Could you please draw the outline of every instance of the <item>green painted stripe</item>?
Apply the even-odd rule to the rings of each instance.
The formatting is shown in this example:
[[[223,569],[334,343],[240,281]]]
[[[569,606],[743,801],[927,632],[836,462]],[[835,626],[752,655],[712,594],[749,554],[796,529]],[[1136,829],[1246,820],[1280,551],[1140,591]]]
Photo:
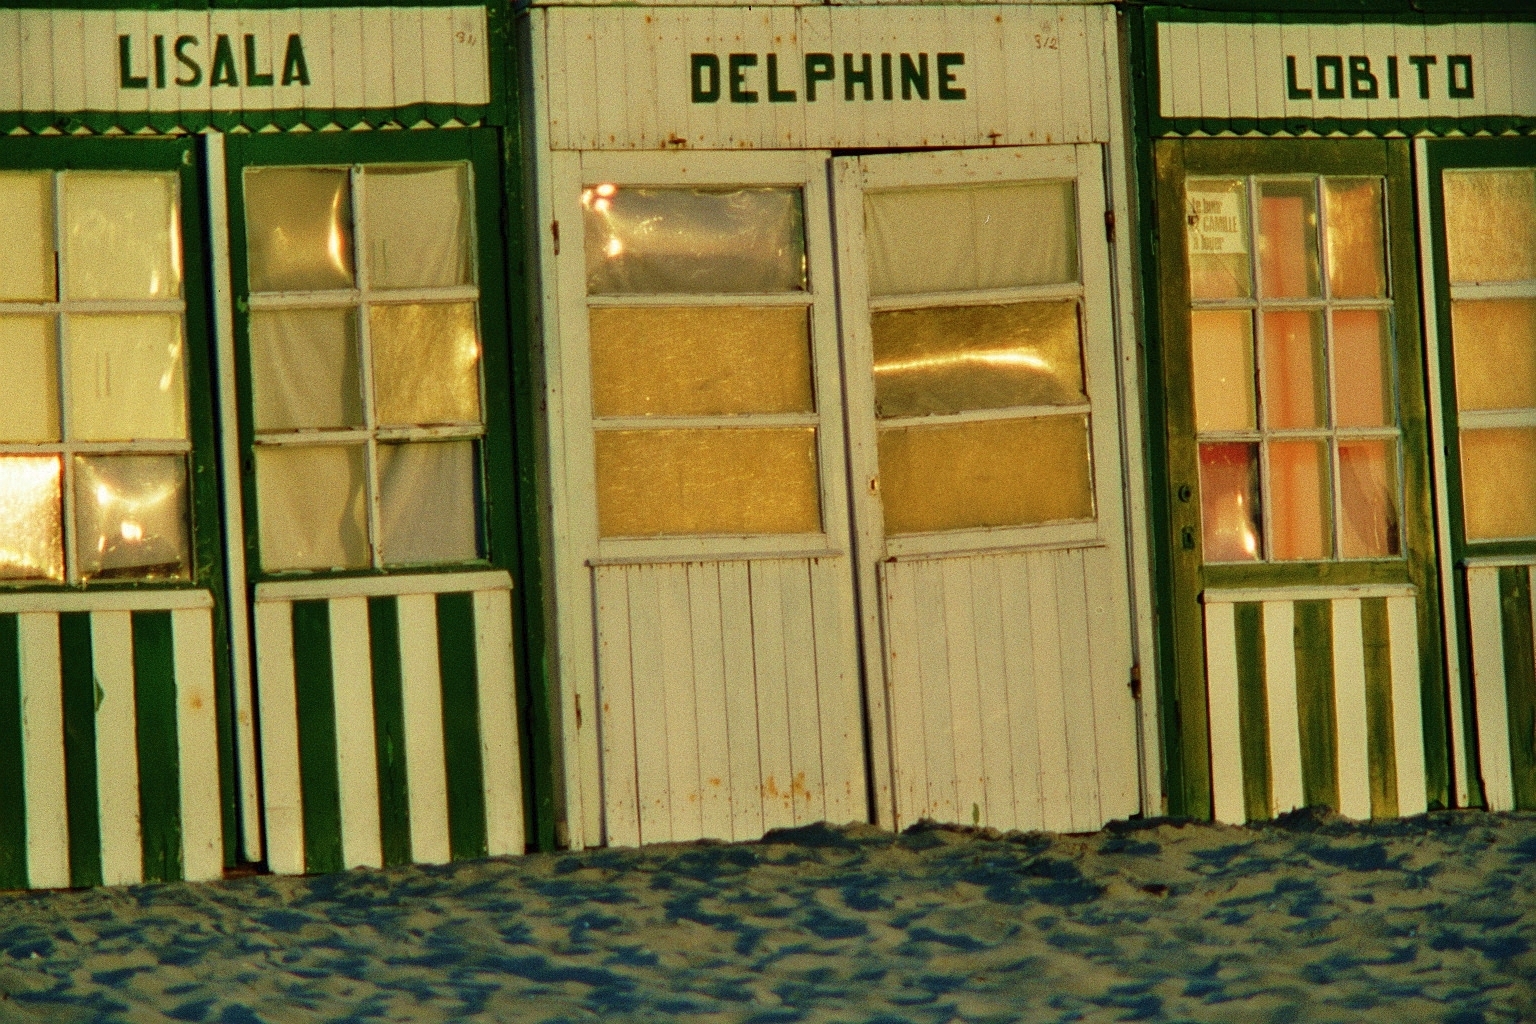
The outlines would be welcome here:
[[[410,826],[399,636],[398,603],[396,597],[373,597],[368,602],[382,855],[386,866],[411,862]]]
[[[478,689],[473,599],[470,593],[437,594],[438,651],[442,690],[444,748],[448,790],[450,854],[454,860],[487,856],[483,779],[478,722]]]
[[[1533,641],[1532,599],[1528,567],[1523,566],[1501,567],[1499,575],[1507,711],[1514,801],[1517,810],[1536,810],[1536,744],[1536,645]]]
[[[59,614],[62,688],[63,692],[65,775],[71,885],[86,886],[102,884],[96,744],[94,721],[99,690],[94,676],[90,614],[85,612]]]
[[[183,877],[177,708],[172,612],[166,611],[135,611],[131,615],[132,628],[143,868],[145,881],[176,881]]]
[[[0,889],[27,888],[25,781],[24,771],[19,636],[19,620],[17,614],[0,614]]]
[[[1234,608],[1237,654],[1239,718],[1245,812],[1248,820],[1264,820],[1270,817],[1271,795],[1271,770],[1268,751],[1267,699],[1265,679],[1266,667],[1263,634],[1262,605],[1258,603],[1238,603]]]
[[[1399,812],[1396,769],[1396,744],[1394,726],[1391,667],[1391,646],[1387,602],[1386,598],[1368,598],[1361,601],[1361,613],[1365,678],[1369,780],[1372,817],[1377,818],[1396,817]]]
[[[302,815],[305,834],[305,866],[310,873],[342,870],[343,866],[333,675],[328,601],[323,600],[295,601],[292,606],[293,658],[295,675]]]
[[[1337,732],[1334,703],[1332,613],[1330,600],[1298,601],[1294,605],[1294,636],[1297,682],[1297,693],[1304,803],[1308,806],[1338,807],[1336,742]]]

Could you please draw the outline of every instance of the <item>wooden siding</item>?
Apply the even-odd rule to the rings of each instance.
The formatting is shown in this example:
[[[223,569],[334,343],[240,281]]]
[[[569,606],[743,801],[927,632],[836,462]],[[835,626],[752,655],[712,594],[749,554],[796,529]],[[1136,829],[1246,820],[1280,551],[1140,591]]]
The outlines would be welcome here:
[[[1423,813],[1427,805],[1416,604],[1410,587],[1387,587],[1311,593],[1208,591],[1204,596],[1206,678],[1210,728],[1213,809],[1216,820],[1234,823],[1270,818],[1308,804],[1326,804],[1346,816],[1359,819]]]
[[[1477,743],[1484,797],[1489,811],[1536,810],[1536,647],[1533,642],[1532,578],[1536,565],[1515,564],[1507,565],[1473,565],[1465,571],[1470,622]]]
[[[604,841],[612,846],[699,839],[756,839],[769,829],[823,821],[866,820],[865,775],[849,569],[846,558],[782,559],[602,566],[593,571],[598,647],[598,726],[602,758]]]

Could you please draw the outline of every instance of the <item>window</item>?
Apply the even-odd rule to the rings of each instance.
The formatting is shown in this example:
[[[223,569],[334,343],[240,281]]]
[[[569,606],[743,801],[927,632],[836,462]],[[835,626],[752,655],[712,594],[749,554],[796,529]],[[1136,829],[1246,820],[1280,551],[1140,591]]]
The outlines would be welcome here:
[[[188,484],[189,432],[179,175],[134,171],[0,171],[0,222],[7,230],[0,252],[0,365],[6,369],[10,398],[0,405],[0,579],[71,583],[113,580],[183,580],[191,577]]]
[[[620,186],[602,182],[583,189],[583,203],[599,534],[603,537],[814,533],[822,530],[817,448],[819,421],[815,391],[801,191],[782,187],[709,188]]]
[[[1191,177],[1186,186],[1194,387],[1204,558],[1206,562],[1307,561],[1400,557],[1400,433],[1394,389],[1392,301],[1389,293],[1382,178],[1370,177],[1261,176],[1257,177]]]
[[[247,167],[244,174],[249,302],[249,349],[258,529],[262,571],[374,568],[471,560],[480,556],[479,500],[480,450],[485,436],[471,166],[465,161],[445,164]]]

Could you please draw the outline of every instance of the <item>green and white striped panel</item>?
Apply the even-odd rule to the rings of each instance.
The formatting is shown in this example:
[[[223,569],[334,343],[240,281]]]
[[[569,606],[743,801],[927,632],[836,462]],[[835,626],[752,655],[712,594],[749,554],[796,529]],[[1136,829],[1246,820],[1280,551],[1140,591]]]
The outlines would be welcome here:
[[[257,585],[255,606],[257,703],[259,708],[268,866],[273,872],[295,874],[415,862],[431,863],[524,851],[522,788],[514,687],[509,574],[496,571],[427,576],[401,576]]]
[[[178,591],[0,595],[0,888],[44,888],[222,877],[224,861],[211,601],[207,591]]]
[[[1354,587],[1346,591],[1207,591],[1203,597],[1214,817],[1232,823],[1266,819],[1299,807],[1323,805],[1356,819],[1423,813],[1427,803],[1416,602],[1411,587]]]
[[[1533,641],[1532,565],[1471,565],[1466,572],[1472,640],[1473,681],[1483,793],[1488,810],[1536,810],[1536,646]]]

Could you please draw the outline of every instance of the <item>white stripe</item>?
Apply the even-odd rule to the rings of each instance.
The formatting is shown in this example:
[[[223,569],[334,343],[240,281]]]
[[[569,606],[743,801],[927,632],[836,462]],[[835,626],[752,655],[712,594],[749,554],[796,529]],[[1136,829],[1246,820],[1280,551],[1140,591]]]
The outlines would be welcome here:
[[[1294,634],[1294,606],[1288,601],[1264,602],[1265,670],[1271,776],[1271,811],[1278,815],[1302,806],[1304,801],[1299,733]]]
[[[1213,809],[1215,819],[1222,822],[1242,824],[1247,820],[1244,799],[1244,769],[1241,749],[1238,672],[1234,605],[1226,603],[1206,603],[1204,609]]]
[[[478,694],[488,853],[493,856],[522,853],[525,846],[519,741],[514,686],[514,663],[510,595],[506,590],[478,591],[474,596]]]
[[[55,614],[33,612],[18,615],[19,653],[22,702],[23,749],[27,834],[28,884],[35,889],[70,886],[68,827],[64,761],[64,731],[58,619]]]
[[[101,864],[103,883],[110,885],[142,882],[142,840],[139,799],[137,728],[131,612],[105,611],[90,615],[93,670],[96,686],[100,687],[95,719],[98,808],[100,823]],[[172,751],[150,751],[151,757],[175,756]]]
[[[176,706],[180,772],[180,801],[184,879],[193,881],[222,878],[224,859],[212,626],[211,610],[190,608],[172,613]]]
[[[49,592],[0,594],[0,613],[46,613],[144,610],[167,610],[179,608],[212,607],[213,601],[211,593],[207,589],[149,590],[81,593],[77,592]]]
[[[1416,599],[1407,597],[1390,599],[1387,604],[1391,658],[1391,675],[1398,814],[1404,816],[1422,814],[1427,808],[1427,791],[1423,739],[1421,692]]]
[[[1362,821],[1371,817],[1370,775],[1366,691],[1361,604],[1357,598],[1332,601],[1333,637],[1333,682],[1337,745],[1336,758],[1339,799],[1339,814]]]
[[[292,605],[285,601],[256,602],[255,611],[256,651],[265,820],[265,841],[269,870],[279,874],[302,874],[305,870],[305,847],[299,762],[296,695],[293,660]]]
[[[349,597],[329,601],[329,614],[338,783],[343,862],[346,867],[382,867],[375,729],[367,598]]]
[[[277,600],[291,601],[345,597],[420,595],[432,596],[438,593],[465,592],[487,589],[506,589],[511,587],[510,574],[504,570],[487,570],[463,573],[409,574],[268,582],[257,584],[256,597],[258,602]]]
[[[419,863],[446,863],[450,858],[447,803],[447,787],[442,718],[442,696],[438,655],[435,597],[428,595],[408,595],[397,598],[401,659],[402,710],[405,734],[405,764],[407,781],[412,859]]]
[[[1487,809],[1491,811],[1514,810],[1513,778],[1509,741],[1499,577],[1497,568],[1468,569],[1468,596],[1472,629],[1473,677],[1484,795]]]

